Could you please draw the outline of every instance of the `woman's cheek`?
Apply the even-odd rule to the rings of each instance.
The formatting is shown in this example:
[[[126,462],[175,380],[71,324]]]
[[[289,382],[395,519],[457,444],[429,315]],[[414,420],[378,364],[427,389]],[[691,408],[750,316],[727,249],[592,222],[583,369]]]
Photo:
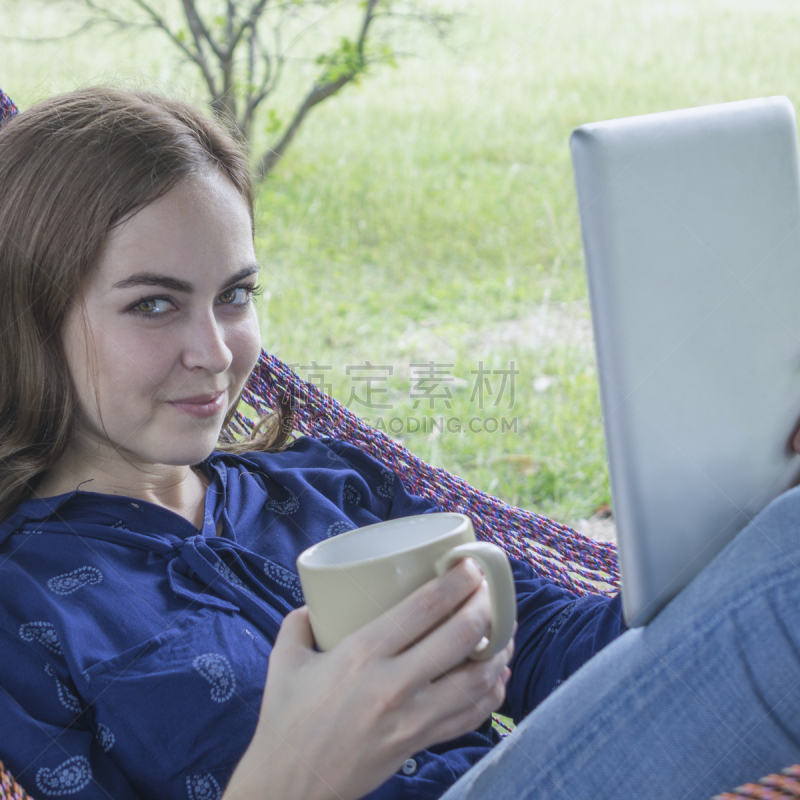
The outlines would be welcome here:
[[[255,309],[252,309],[250,314],[240,329],[234,331],[230,347],[233,355],[234,367],[239,388],[243,385],[258,360],[261,350],[260,331]]]

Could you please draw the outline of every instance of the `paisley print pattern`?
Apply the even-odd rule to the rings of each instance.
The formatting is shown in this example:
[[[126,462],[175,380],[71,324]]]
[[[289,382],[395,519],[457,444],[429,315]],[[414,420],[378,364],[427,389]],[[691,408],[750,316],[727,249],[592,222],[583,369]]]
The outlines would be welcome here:
[[[268,577],[281,586],[291,591],[293,599],[299,604],[304,604],[304,599],[300,583],[298,576],[284,567],[271,561],[265,561],[263,567],[265,572]]]
[[[213,565],[217,571],[230,582],[235,585],[242,588],[246,588],[244,584],[237,575],[233,572],[229,566],[220,560]]]
[[[64,707],[75,713],[81,713],[82,709],[80,701],[76,695],[72,693],[68,687],[63,683],[59,679],[54,668],[51,664],[46,664],[44,669],[47,674],[55,679],[59,700]]]
[[[346,467],[350,465],[337,453],[330,447],[326,447],[324,455],[326,460],[333,462],[334,461],[341,465]]]
[[[394,496],[394,483],[395,473],[385,469],[381,471],[380,483],[375,491],[380,496],[386,499],[392,499]]]
[[[195,774],[186,777],[187,788],[187,792],[189,800],[219,800],[222,794],[220,786],[214,777],[209,774]]]
[[[115,736],[107,726],[102,723],[98,724],[98,729],[96,735],[97,740],[104,752],[109,752],[115,743]]]
[[[211,684],[211,700],[218,703],[225,702],[231,698],[236,688],[236,682],[235,675],[228,659],[224,655],[213,653],[208,653],[196,657],[193,662],[193,667]]]
[[[350,530],[354,530],[355,526],[348,522],[343,520],[339,520],[332,523],[327,530],[327,536],[330,537],[344,533]]]
[[[54,769],[40,768],[36,774],[36,783],[41,793],[50,796],[62,796],[74,794],[87,786],[93,777],[88,759],[82,756],[73,756]]]
[[[299,509],[300,505],[299,499],[292,491],[285,487],[279,487],[287,498],[283,500],[279,500],[271,498],[266,501],[265,507],[277,515],[289,515],[294,513]]]
[[[20,626],[19,633],[20,637],[25,641],[31,642],[35,641],[41,643],[52,652],[58,655],[63,655],[63,651],[60,644],[55,628],[52,624],[44,621],[37,621],[35,622],[24,623]]]
[[[51,578],[47,583],[48,588],[55,593],[61,595],[67,595],[74,592],[83,586],[90,585],[95,585],[102,582],[103,576],[100,570],[94,567],[87,565],[67,573]]]
[[[343,491],[343,496],[344,502],[354,505],[361,505],[361,499],[362,501],[361,493],[356,488],[349,484],[345,484]]]

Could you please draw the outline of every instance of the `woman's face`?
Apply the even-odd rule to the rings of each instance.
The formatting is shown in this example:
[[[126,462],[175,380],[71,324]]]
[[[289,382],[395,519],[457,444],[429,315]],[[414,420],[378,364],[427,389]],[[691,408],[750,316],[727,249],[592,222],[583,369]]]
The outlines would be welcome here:
[[[226,413],[241,390],[260,352],[260,336],[252,295],[258,276],[247,205],[232,183],[218,171],[212,169],[183,182],[115,228],[109,235],[97,267],[80,301],[75,303],[66,321],[63,336],[65,354],[79,400],[75,443],[95,458],[102,456],[142,464],[190,465],[202,460],[213,450]]]

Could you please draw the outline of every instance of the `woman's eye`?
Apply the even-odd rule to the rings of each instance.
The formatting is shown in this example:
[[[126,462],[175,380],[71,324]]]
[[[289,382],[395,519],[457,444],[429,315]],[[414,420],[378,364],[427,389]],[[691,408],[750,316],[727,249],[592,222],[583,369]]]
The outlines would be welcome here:
[[[249,300],[252,290],[250,287],[243,287],[232,287],[219,295],[219,299],[222,304],[235,305],[245,305]]]
[[[171,305],[168,300],[161,298],[150,298],[141,301],[132,307],[135,312],[147,315],[157,315],[169,311]]]

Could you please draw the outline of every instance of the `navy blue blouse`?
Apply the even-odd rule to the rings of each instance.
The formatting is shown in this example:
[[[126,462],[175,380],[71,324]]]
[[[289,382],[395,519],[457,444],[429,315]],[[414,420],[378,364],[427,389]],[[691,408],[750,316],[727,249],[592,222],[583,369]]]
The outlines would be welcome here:
[[[47,797],[208,800],[218,799],[254,733],[272,646],[285,614],[304,603],[294,563],[301,551],[327,537],[373,522],[438,510],[431,501],[407,494],[399,478],[360,450],[339,440],[302,438],[282,453],[213,454],[202,464],[210,480],[202,531],[171,511],[140,500],[83,491],[23,503],[0,527],[0,758],[31,794]],[[534,574],[529,565],[512,561],[518,595],[519,629],[504,713],[519,720],[591,656],[624,629],[619,598],[579,597]],[[475,732],[419,753],[369,797],[373,800],[438,797],[499,740],[488,722]]]

